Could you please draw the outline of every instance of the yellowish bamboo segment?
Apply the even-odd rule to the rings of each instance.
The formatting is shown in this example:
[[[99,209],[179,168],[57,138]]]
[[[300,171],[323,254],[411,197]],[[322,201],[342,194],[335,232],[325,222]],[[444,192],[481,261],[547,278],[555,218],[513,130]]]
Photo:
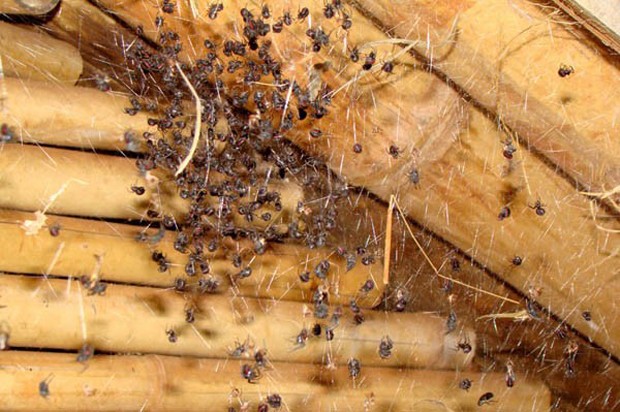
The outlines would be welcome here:
[[[145,219],[147,210],[155,210],[162,215],[171,215],[178,219],[183,219],[188,205],[176,192],[174,180],[163,181],[149,172],[142,178],[133,160],[114,156],[27,145],[10,144],[4,146],[0,154],[0,169],[4,171],[0,177],[0,207],[4,208],[31,211],[44,210],[51,213],[81,216],[128,219]],[[259,227],[286,222],[294,214],[298,204],[304,198],[301,187],[288,182],[274,181],[267,186],[269,190],[276,190],[281,194],[282,212],[272,211],[271,220],[254,219],[253,224]],[[145,187],[145,194],[139,196],[132,192],[131,186]],[[246,225],[242,216],[235,213],[234,218]],[[256,192],[249,192],[248,198],[256,197]],[[212,174],[213,181],[217,179],[217,174]]]
[[[188,257],[175,251],[173,247],[174,233],[141,227],[93,220],[48,215],[45,224],[38,233],[29,235],[23,226],[26,221],[33,219],[33,213],[0,210],[0,239],[4,242],[12,239],[10,247],[0,251],[0,270],[17,273],[48,275],[70,277],[90,276],[99,264],[100,277],[103,281],[155,286],[171,286],[175,278],[185,276],[184,267]],[[213,253],[205,252],[211,263],[211,269],[225,279],[232,270],[230,263],[226,263],[224,247]],[[159,272],[157,263],[152,260],[151,255],[154,250],[161,251],[170,263],[169,270],[165,272]],[[142,234],[146,235],[147,242],[140,242],[136,239]],[[53,230],[57,230],[58,236],[50,235]]]
[[[245,342],[240,357],[250,356],[253,350],[265,349],[269,360],[308,363],[341,363],[352,357],[363,359],[366,365],[372,365],[447,369],[463,368],[470,364],[476,349],[476,339],[471,329],[464,327],[447,334],[446,318],[437,315],[424,313],[388,313],[363,310],[364,321],[355,323],[351,309],[344,308],[338,320],[333,319],[331,312],[321,323],[323,332],[317,337],[312,332],[315,322],[312,307],[295,302],[224,296],[192,296],[175,291],[133,286],[109,285],[103,294],[93,294],[76,280],[32,278],[15,275],[1,275],[0,293],[3,298],[2,320],[10,329],[11,346],[21,347],[74,348],[88,342],[103,351],[118,353],[144,353],[199,356],[213,358],[231,358],[236,348]],[[381,340],[388,335],[393,343],[389,358],[381,358],[378,351]],[[460,343],[468,343],[472,350],[467,353],[457,349]],[[191,324],[185,321],[188,309],[196,319]],[[325,334],[328,329],[333,331],[333,339],[328,341]],[[169,331],[174,331],[176,342],[169,341]]]
[[[4,104],[6,111],[3,121],[14,129],[15,137],[25,142],[33,142],[51,145],[126,151],[138,151],[141,147],[143,132],[152,129],[147,123],[148,116],[141,112],[132,117],[124,113],[124,108],[130,107],[129,101],[126,97],[102,92],[91,88],[69,87],[47,83],[25,81],[17,79],[5,79],[6,97]]]
[[[2,68],[5,76],[18,78],[22,81],[38,80],[71,85],[76,83],[82,72],[83,66],[82,59],[77,49],[66,43],[49,36],[12,24],[0,22],[0,59],[2,59]]]
[[[254,410],[270,396],[279,395],[281,399],[281,410],[290,411],[345,410],[371,411],[378,410],[417,411],[475,410],[482,395],[489,392],[493,394],[492,402],[484,404],[483,409],[491,411],[547,411],[550,406],[550,392],[545,386],[524,376],[518,380],[513,388],[506,388],[503,374],[460,373],[437,371],[404,370],[362,366],[360,375],[356,380],[349,377],[346,362],[339,363],[333,371],[317,365],[296,365],[274,362],[254,384],[240,377],[241,361],[201,360],[154,355],[138,356],[113,356],[97,355],[85,364],[75,362],[75,355],[54,353],[2,352],[0,358],[3,367],[0,376],[0,394],[6,407],[12,410],[146,410],[191,410],[204,407],[209,410],[227,410],[230,406],[238,410],[244,406]],[[467,391],[458,388],[459,381],[466,378],[473,380],[472,389]],[[48,382],[49,394],[44,397],[37,394],[40,381]]]
[[[276,300],[282,299],[304,301],[309,302],[312,298],[314,291],[327,285],[331,303],[349,305],[353,299],[359,307],[371,308],[379,304],[385,288],[381,281],[381,275],[383,271],[383,265],[378,262],[366,267],[358,259],[354,267],[348,271],[346,258],[324,248],[311,250],[296,245],[284,244],[272,244],[268,254],[249,258],[252,275],[247,278],[237,280],[236,285],[244,290],[255,291],[255,297],[269,297]],[[317,267],[324,261],[329,262],[329,269],[327,273],[327,282],[318,279],[316,275]],[[300,276],[305,272],[310,272],[310,281],[306,283],[300,280]],[[369,290],[363,287],[371,281]]]
[[[58,4],[60,0],[0,0],[0,14],[12,14],[35,15],[40,15],[45,14],[53,10]]]
[[[97,269],[102,281],[153,286],[171,287],[177,277],[186,277],[187,256],[176,252],[173,247],[175,239],[174,233],[121,224],[49,215],[45,224],[37,234],[28,236],[22,226],[24,222],[34,218],[31,213],[0,210],[0,242],[7,246],[0,249],[0,270],[8,272],[72,277],[89,276]],[[319,285],[314,274],[315,267],[323,260],[330,261],[326,282],[330,287],[330,303],[348,305],[353,298],[359,307],[366,308],[377,306],[385,287],[375,279],[382,270],[381,264],[365,266],[358,262],[350,271],[346,271],[346,261],[327,249],[308,250],[300,246],[281,244],[271,244],[263,256],[242,256],[252,272],[249,277],[240,279],[236,276],[241,269],[233,267],[232,256],[237,250],[224,244],[213,253],[206,252],[210,268],[210,274],[221,283],[216,293],[227,295],[231,293],[236,295],[310,302],[313,292]],[[157,264],[151,257],[154,251],[161,251],[170,263],[168,271],[160,272]],[[359,289],[367,280],[373,280],[375,284],[372,290],[364,292]],[[299,277],[305,270],[311,273],[310,282],[302,282]],[[147,240],[144,244],[135,239],[145,233]],[[59,230],[57,236],[50,235],[50,228]],[[230,285],[234,285],[234,292],[226,292]],[[194,285],[197,281],[188,278],[189,285]],[[162,237],[156,241],[148,240]]]
[[[29,211],[42,210],[47,207],[47,212],[83,216],[136,219],[142,219],[149,206],[150,189],[147,195],[138,196],[129,189],[133,185],[147,186],[144,178],[140,177],[134,163],[129,159],[68,150],[16,144],[5,145],[0,155],[0,166],[2,170],[0,190],[3,199],[1,207]],[[166,208],[166,212],[180,216],[183,205],[179,202]],[[19,188],[29,188],[24,191]]]

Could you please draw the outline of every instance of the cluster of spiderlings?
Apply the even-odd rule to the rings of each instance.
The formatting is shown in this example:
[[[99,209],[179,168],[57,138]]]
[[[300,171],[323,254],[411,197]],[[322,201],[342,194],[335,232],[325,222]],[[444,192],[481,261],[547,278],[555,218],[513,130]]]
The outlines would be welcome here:
[[[311,28],[306,31],[306,35],[313,41],[312,50],[315,52],[319,52],[322,46],[327,46],[329,43],[329,34],[326,34],[320,26],[315,28]]]
[[[317,188],[324,165],[319,160],[307,156],[282,137],[299,123],[305,127],[327,115],[331,104],[330,89],[326,84],[312,90],[282,74],[282,65],[271,52],[271,38],[285,28],[308,18],[309,10],[304,8],[294,17],[288,11],[278,18],[265,5],[256,13],[245,7],[240,10],[243,38],[239,40],[203,39],[202,56],[190,65],[179,60],[182,45],[178,34],[167,29],[164,15],[176,4],[166,1],[163,15],[157,16],[156,24],[160,29],[157,52],[152,52],[138,40],[126,51],[132,79],[144,93],[144,97],[133,97],[125,110],[128,115],[149,112],[148,124],[158,130],[143,134],[147,154],[135,160],[138,170],[144,175],[154,173],[163,181],[173,181],[179,196],[189,202],[188,213],[176,222],[159,210],[148,210],[148,218],[162,221],[162,226],[176,231],[175,250],[186,255],[185,273],[189,278],[198,275],[198,288],[201,293],[214,293],[219,285],[217,279],[209,276],[209,256],[227,243],[226,239],[252,242],[255,254],[265,253],[269,242],[293,241],[302,242],[310,249],[326,246],[329,234],[336,227],[337,201],[348,196],[348,186],[337,183],[328,189]],[[272,224],[272,220],[282,214],[284,195],[270,188],[270,182],[290,179],[325,196],[328,200],[312,209],[305,207],[303,213],[280,217],[282,224]],[[187,76],[201,103],[201,137],[189,164],[181,173],[176,174],[193,141],[192,113],[185,106],[193,97],[180,72]],[[329,44],[329,35],[318,25],[307,33],[316,47]],[[349,19],[340,1],[332,1],[329,8],[344,26]],[[246,255],[239,258],[237,280],[252,276]],[[208,17],[215,19],[224,6],[220,1],[211,6]],[[162,272],[168,271],[169,262],[162,256],[153,257]],[[324,135],[320,129],[310,127],[310,134],[317,138]],[[146,192],[145,187],[134,186],[130,189],[139,196]],[[328,267],[314,273],[324,280]],[[355,259],[347,258],[347,269],[354,267]],[[365,257],[363,264],[372,264],[375,257]],[[324,307],[318,306],[317,315],[325,314]]]

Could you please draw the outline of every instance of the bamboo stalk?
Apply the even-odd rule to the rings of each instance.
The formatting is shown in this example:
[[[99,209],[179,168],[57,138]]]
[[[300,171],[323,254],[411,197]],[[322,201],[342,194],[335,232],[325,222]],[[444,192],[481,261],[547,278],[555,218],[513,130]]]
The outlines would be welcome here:
[[[11,144],[5,145],[0,154],[0,169],[4,171],[0,178],[0,207],[4,208],[30,211],[41,210],[48,204],[47,211],[51,213],[79,216],[130,219],[144,219],[148,208],[157,207],[162,215],[172,215],[181,222],[187,210],[187,203],[177,195],[174,180],[163,181],[155,187],[147,183],[145,178],[140,176],[134,161],[126,158],[52,148],[48,148],[25,145]],[[276,190],[281,194],[282,212],[278,213],[265,206],[264,211],[273,211],[271,220],[254,219],[252,224],[261,227],[286,222],[295,212],[298,202],[303,199],[303,191],[299,186],[273,181],[267,187],[271,190]],[[147,188],[145,194],[139,197],[129,189],[133,184]],[[241,225],[248,224],[241,215],[235,214],[234,218]],[[160,200],[154,207],[149,200],[155,195],[155,189]],[[49,199],[52,195],[56,196],[54,201],[50,203]],[[217,178],[217,174],[211,174],[214,182]],[[255,196],[251,191],[247,198]]]
[[[125,115],[124,108],[131,107],[126,97],[87,88],[75,87],[63,87],[49,83],[31,82],[14,79],[5,79],[6,95],[5,103],[6,113],[5,121],[15,129],[16,135],[20,141],[62,146],[127,151],[139,151],[142,147],[142,132],[153,129],[147,125],[148,116],[144,113],[139,113],[134,116]]]
[[[311,331],[316,320],[312,318],[312,310],[305,305],[294,302],[220,296],[193,299],[174,291],[133,286],[109,285],[104,296],[88,296],[77,281],[2,275],[0,289],[3,300],[2,319],[10,329],[10,345],[17,347],[42,347],[60,349],[80,347],[85,341],[106,352],[190,355],[214,358],[227,358],[236,346],[236,342],[249,341],[248,345],[267,350],[268,360],[310,363],[346,362],[349,357],[363,359],[365,365],[434,368],[463,368],[470,364],[476,349],[475,335],[466,326],[447,334],[445,318],[426,313],[390,313],[364,311],[365,321],[358,325],[354,324],[351,310],[345,310],[334,333],[332,342],[325,339],[325,328],[336,326],[328,319],[324,319],[322,336],[314,337]],[[394,343],[390,358],[383,359],[378,355],[379,342],[387,334]],[[195,323],[185,323],[184,309],[195,307]],[[458,342],[470,342],[472,350],[467,354],[456,350]],[[174,329],[179,340],[175,343],[169,342],[166,331]],[[306,328],[309,337],[296,344],[296,338]]]
[[[0,249],[0,270],[16,273],[77,277],[91,274],[101,258],[101,279],[108,282],[171,287],[177,277],[185,277],[186,256],[173,250],[174,234],[166,231],[158,243],[144,244],[135,240],[143,231],[153,237],[158,236],[155,229],[146,230],[140,227],[98,221],[57,216],[48,216],[47,225],[37,235],[27,235],[20,225],[25,221],[32,218],[32,214],[23,212],[0,210],[0,243],[7,245]],[[376,280],[374,288],[366,293],[360,293],[360,286],[369,279],[374,279],[382,270],[380,263],[367,267],[359,263],[346,273],[344,259],[326,249],[308,250],[300,246],[281,244],[271,244],[264,255],[246,258],[246,265],[252,269],[251,277],[234,280],[234,294],[241,296],[303,301],[309,302],[313,292],[319,285],[315,276],[308,283],[300,282],[299,275],[306,270],[312,272],[319,261],[326,259],[331,263],[326,282],[331,286],[330,303],[348,305],[351,299],[356,299],[357,305],[363,308],[373,307],[378,303],[385,287]],[[223,245],[213,253],[205,252],[213,275],[221,282],[218,293],[230,294],[231,279],[241,270],[233,266],[231,259],[237,248]],[[153,250],[160,250],[171,264],[169,270],[163,273],[159,271],[157,263],[150,258]],[[57,224],[60,229],[58,236],[51,236],[47,229]],[[188,279],[191,286],[196,280]]]
[[[444,1],[429,3],[425,1],[411,0],[394,9],[390,1],[357,0],[356,4],[384,29],[395,28],[393,36],[426,40],[415,47],[415,51],[485,108],[494,114],[526,143],[559,167],[579,184],[593,191],[605,191],[620,185],[620,140],[612,138],[620,132],[620,126],[615,120],[615,104],[620,98],[620,77],[612,56],[605,56],[567,21],[557,16],[557,9],[522,0],[509,3],[486,0],[473,3],[465,1]],[[575,73],[560,78],[558,71],[562,65],[574,67]],[[592,85],[600,85],[605,93],[592,93]],[[523,62],[537,62],[533,66]]]
[[[80,76],[83,66],[81,56],[75,48],[66,43],[27,29],[22,26],[0,22],[0,57],[2,61],[2,66],[5,76],[18,78],[23,81],[36,80],[50,81],[54,83],[75,84]]]
[[[40,15],[45,14],[53,10],[58,4],[60,0],[0,0],[0,14],[13,14],[36,15]]]
[[[0,354],[3,370],[0,376],[0,392],[7,408],[14,410],[135,410],[143,408],[150,410],[204,410],[206,404],[209,410],[225,410],[229,407],[239,408],[244,401],[253,410],[270,395],[279,394],[282,400],[282,410],[299,411],[334,410],[374,410],[411,411],[468,410],[477,408],[478,399],[484,392],[492,392],[494,402],[484,406],[488,410],[533,411],[549,410],[550,402],[549,390],[538,382],[525,378],[509,389],[505,387],[502,374],[463,373],[369,368],[362,365],[360,382],[349,379],[346,365],[340,364],[336,370],[326,370],[318,366],[273,363],[272,370],[264,372],[265,376],[252,385],[240,377],[240,363],[234,361],[198,360],[154,355],[140,356],[95,356],[85,365],[75,362],[74,355],[46,353],[5,352]],[[51,376],[48,396],[44,398],[36,394],[39,382]],[[458,388],[458,382],[465,376],[473,380],[472,390],[465,391]]]
[[[3,200],[1,204],[4,208],[32,211],[41,210],[54,194],[59,194],[47,210],[50,213],[112,218],[141,219],[149,207],[150,189],[145,196],[137,196],[129,190],[131,185],[147,186],[144,178],[140,177],[133,161],[125,158],[58,149],[15,144],[5,145],[0,156],[0,164],[3,171],[1,189]],[[178,217],[182,216],[183,206],[178,198],[173,198],[172,203],[161,209],[167,214],[172,214]],[[24,191],[19,188],[29,188]]]

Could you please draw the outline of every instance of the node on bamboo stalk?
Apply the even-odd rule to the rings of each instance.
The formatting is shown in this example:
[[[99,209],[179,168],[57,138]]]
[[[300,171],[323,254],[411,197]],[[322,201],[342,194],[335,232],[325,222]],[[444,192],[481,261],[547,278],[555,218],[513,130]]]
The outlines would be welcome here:
[[[0,55],[4,76],[13,77],[26,82],[33,80],[44,81],[59,84],[67,84],[72,85],[76,83],[82,72],[83,66],[82,59],[77,49],[64,42],[57,40],[50,36],[35,32],[24,26],[0,22]]]
[[[462,373],[455,377],[454,372],[403,370],[362,366],[360,379],[350,379],[346,365],[340,363],[334,371],[315,365],[295,365],[283,363],[273,363],[270,370],[265,370],[262,378],[250,383],[242,378],[238,361],[197,360],[155,355],[118,357],[98,354],[84,365],[75,361],[75,355],[43,352],[7,352],[0,355],[4,370],[0,377],[0,390],[6,406],[14,410],[57,410],[64,409],[135,410],[141,408],[162,410],[177,409],[190,410],[207,406],[213,410],[225,410],[229,408],[256,407],[263,403],[277,410],[281,408],[295,411],[336,409],[377,410],[388,408],[395,411],[425,410],[450,410],[475,409],[482,394],[493,393],[493,402],[483,406],[499,410],[524,411],[547,411],[550,405],[550,394],[547,388],[531,378],[523,378],[511,389],[505,387],[503,373]],[[43,397],[37,394],[38,384],[49,377],[49,396]],[[457,388],[459,378],[472,379],[473,387],[468,391]],[[23,400],[28,400],[26,409]]]
[[[328,305],[325,312],[309,305],[281,300],[220,296],[190,296],[181,286],[170,290],[112,284],[102,287],[100,278],[89,278],[91,282],[10,275],[1,275],[0,291],[4,299],[3,320],[9,325],[11,345],[18,347],[41,347],[58,349],[80,347],[84,341],[103,351],[117,353],[146,353],[244,359],[254,350],[264,349],[268,360],[307,363],[341,363],[352,357],[362,359],[366,365],[447,369],[464,368],[471,364],[476,348],[475,336],[469,327],[462,325],[450,331],[444,317],[425,313],[387,313]],[[393,343],[388,356],[380,356],[379,347],[386,335]],[[460,350],[460,344],[468,343],[468,350]],[[174,332],[174,340],[169,339],[169,330]],[[328,297],[321,303],[329,303]]]
[[[53,10],[58,4],[60,0],[0,0],[0,14],[32,15],[34,16],[46,14]]]
[[[306,271],[313,272],[319,263],[324,261],[331,262],[324,281],[330,288],[330,303],[348,305],[353,298],[360,308],[370,308],[378,303],[384,288],[379,282],[368,291],[362,291],[362,286],[382,271],[380,265],[365,266],[360,264],[348,269],[346,259],[325,248],[309,251],[299,245],[271,244],[264,255],[252,256],[248,247],[241,257],[252,271],[246,277],[238,277],[243,268],[236,268],[233,262],[238,246],[230,240],[214,251],[205,253],[204,257],[209,267],[209,275],[201,276],[200,262],[195,262],[195,275],[188,276],[187,257],[174,250],[175,232],[99,221],[48,215],[45,225],[35,234],[28,234],[23,227],[24,222],[32,219],[32,214],[16,211],[0,210],[0,237],[7,246],[0,250],[0,270],[15,273],[78,278],[98,270],[101,281],[118,283],[166,287],[173,287],[177,278],[185,278],[189,288],[201,289],[201,283],[210,279],[218,284],[209,293],[310,302],[313,294],[324,283],[313,275],[307,282],[300,281],[300,276]],[[163,267],[153,259],[153,253],[163,253],[166,263]],[[234,292],[226,290],[233,284]]]

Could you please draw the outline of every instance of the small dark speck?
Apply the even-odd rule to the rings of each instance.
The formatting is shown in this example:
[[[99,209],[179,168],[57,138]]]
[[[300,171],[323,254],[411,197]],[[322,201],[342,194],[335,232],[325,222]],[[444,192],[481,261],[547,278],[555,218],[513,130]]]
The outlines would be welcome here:
[[[561,64],[558,70],[558,75],[563,78],[568,76],[572,74],[575,71],[573,67],[568,65],[562,64]]]

